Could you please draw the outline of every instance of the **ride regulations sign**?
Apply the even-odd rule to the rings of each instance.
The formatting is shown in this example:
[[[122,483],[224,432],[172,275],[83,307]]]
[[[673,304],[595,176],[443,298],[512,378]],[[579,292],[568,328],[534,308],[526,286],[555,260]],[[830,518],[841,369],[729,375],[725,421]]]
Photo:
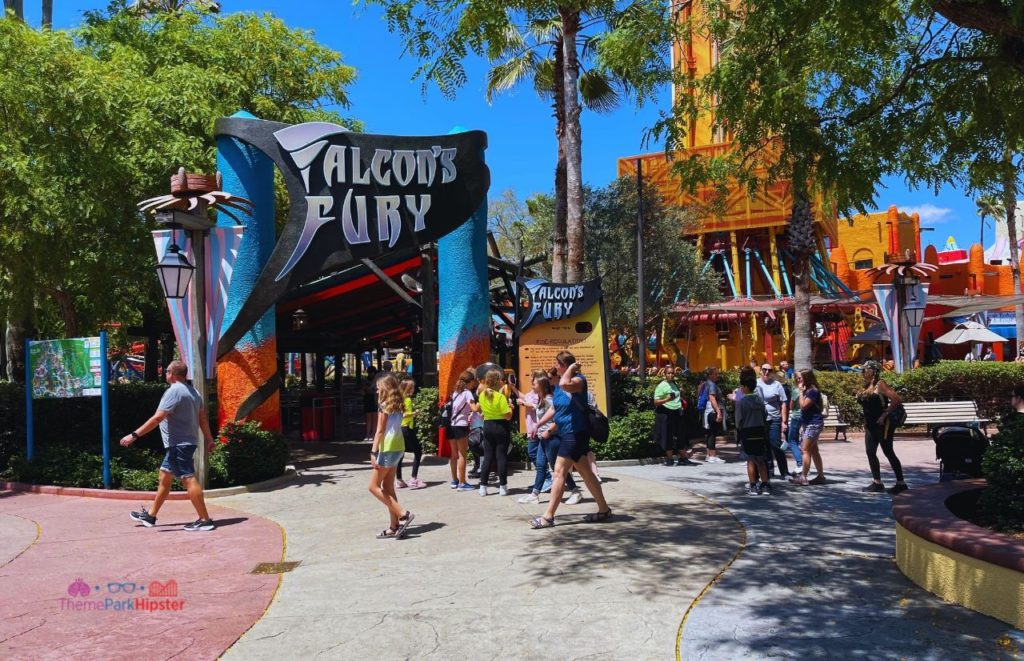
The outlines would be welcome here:
[[[32,376],[32,399],[67,398],[100,396],[102,381],[102,361],[101,338],[96,337],[38,341],[30,341],[29,346],[30,371]]]

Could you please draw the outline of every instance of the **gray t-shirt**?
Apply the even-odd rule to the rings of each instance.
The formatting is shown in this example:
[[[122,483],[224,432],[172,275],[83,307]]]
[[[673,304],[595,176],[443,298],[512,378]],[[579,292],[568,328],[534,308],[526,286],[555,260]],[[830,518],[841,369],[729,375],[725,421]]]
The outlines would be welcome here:
[[[708,379],[705,383],[705,392],[708,398],[704,413],[705,418],[714,413],[714,408],[711,402],[711,397],[714,396],[719,407],[723,409],[723,416],[724,414],[724,404],[722,400],[722,391],[716,383]]]
[[[758,380],[756,388],[758,394],[764,402],[766,415],[769,420],[781,420],[781,414],[782,406],[788,399],[785,387],[779,382],[774,380],[770,383],[766,383],[762,380]]]
[[[755,427],[763,427],[765,423],[765,404],[756,391],[752,393],[744,395],[737,390],[737,396],[735,410],[736,429],[745,429]]]
[[[196,390],[190,385],[178,382],[171,385],[162,397],[158,409],[170,413],[159,425],[164,447],[171,447],[181,445],[197,445],[199,414],[202,407],[201,398]]]

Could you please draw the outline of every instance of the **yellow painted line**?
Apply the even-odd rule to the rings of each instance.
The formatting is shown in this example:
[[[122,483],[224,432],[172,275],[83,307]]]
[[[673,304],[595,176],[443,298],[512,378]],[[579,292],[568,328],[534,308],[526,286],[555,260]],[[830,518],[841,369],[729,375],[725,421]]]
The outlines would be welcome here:
[[[0,567],[4,567],[13,562],[24,554],[37,544],[41,537],[41,532],[42,532],[40,524],[36,521],[13,513],[5,513],[7,514],[30,522],[36,527],[36,535],[34,540],[20,552],[9,560],[9,561],[0,566]]]
[[[691,613],[709,590],[713,587],[738,559],[747,546],[748,540],[747,530],[735,514],[715,501],[698,493],[683,489],[684,491],[700,498],[715,507],[727,513],[736,523],[742,534],[740,545],[729,561],[706,585],[691,603],[684,614],[677,630],[675,650],[676,661],[682,661],[681,644],[685,625]]]

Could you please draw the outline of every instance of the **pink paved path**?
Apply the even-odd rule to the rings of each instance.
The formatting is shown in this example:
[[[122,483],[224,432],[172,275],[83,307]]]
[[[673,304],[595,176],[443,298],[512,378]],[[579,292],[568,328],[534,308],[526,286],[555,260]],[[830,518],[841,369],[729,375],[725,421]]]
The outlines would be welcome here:
[[[211,516],[222,524],[215,532],[183,532],[181,525],[196,518],[188,502],[166,502],[156,528],[142,528],[128,519],[128,512],[139,505],[123,501],[20,493],[0,492],[0,587],[0,659],[215,659],[261,617],[276,592],[279,576],[249,574],[257,562],[276,562],[283,559],[283,533],[276,523],[237,510],[210,506]],[[184,604],[181,610],[158,612],[102,610],[70,610],[67,604],[126,599],[126,594],[110,594],[108,582],[128,583],[138,585],[131,597],[147,597],[153,581],[165,583],[172,578],[177,584],[177,597],[155,599],[159,602]],[[90,595],[69,597],[69,586],[81,578]]]

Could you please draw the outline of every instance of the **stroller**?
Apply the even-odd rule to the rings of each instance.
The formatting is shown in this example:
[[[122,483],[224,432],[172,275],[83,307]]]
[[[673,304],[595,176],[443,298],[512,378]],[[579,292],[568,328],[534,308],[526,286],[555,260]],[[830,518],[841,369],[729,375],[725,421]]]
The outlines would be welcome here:
[[[934,429],[932,434],[936,447],[936,457],[940,462],[940,481],[956,479],[958,476],[981,477],[981,464],[982,458],[989,445],[989,439],[977,428],[958,426],[947,426]]]

